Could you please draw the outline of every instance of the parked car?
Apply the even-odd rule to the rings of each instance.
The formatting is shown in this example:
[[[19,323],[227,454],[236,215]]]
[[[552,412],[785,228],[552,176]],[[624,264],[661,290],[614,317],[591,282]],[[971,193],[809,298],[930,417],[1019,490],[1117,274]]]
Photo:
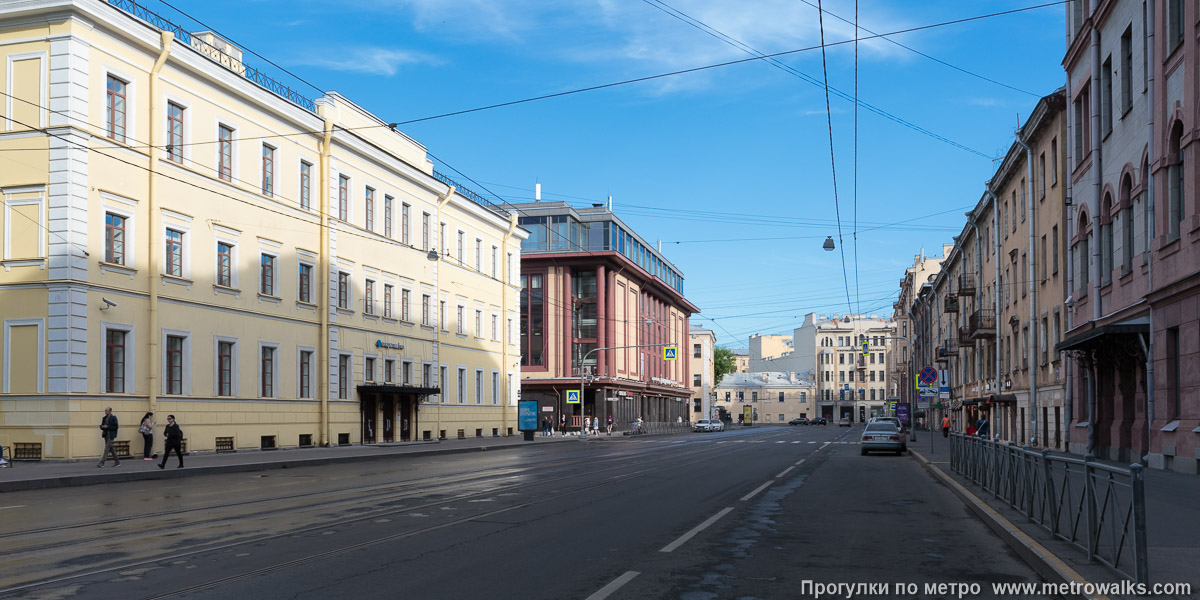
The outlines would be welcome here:
[[[903,454],[907,449],[906,438],[895,424],[885,421],[877,421],[866,425],[860,441],[860,449],[861,455],[865,456],[872,451],[891,451],[899,455]]]
[[[902,433],[907,430],[897,417],[872,417],[869,421],[869,423],[880,422],[890,422],[894,424]]]
[[[822,417],[818,417],[811,420],[810,423],[812,425],[827,425],[827,420]]]
[[[788,422],[789,425],[809,425],[809,419],[803,417],[793,419]]]
[[[846,418],[842,418],[839,422],[839,426],[846,427],[850,427],[851,423],[850,419]]]
[[[710,423],[711,427],[710,431],[720,432],[725,430],[725,425],[723,421],[719,420],[711,420]]]
[[[702,432],[715,431],[714,423],[719,423],[719,421],[711,421],[706,419],[702,419],[697,421],[693,426],[693,432]]]

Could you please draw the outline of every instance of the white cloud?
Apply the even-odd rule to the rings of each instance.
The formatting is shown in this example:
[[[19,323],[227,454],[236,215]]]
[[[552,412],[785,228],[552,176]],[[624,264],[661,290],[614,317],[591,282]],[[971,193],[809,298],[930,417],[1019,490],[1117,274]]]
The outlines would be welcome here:
[[[365,73],[374,75],[389,76],[395,75],[401,66],[416,64],[441,64],[441,59],[422,53],[405,50],[373,47],[346,48],[311,54],[300,60],[298,64],[314,66],[332,70]]]

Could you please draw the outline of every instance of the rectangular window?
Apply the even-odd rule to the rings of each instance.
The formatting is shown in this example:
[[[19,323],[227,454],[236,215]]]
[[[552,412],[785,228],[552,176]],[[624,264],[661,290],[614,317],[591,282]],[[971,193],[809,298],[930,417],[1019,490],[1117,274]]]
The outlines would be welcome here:
[[[392,239],[394,235],[393,229],[394,215],[394,198],[388,195],[385,195],[384,204],[384,236]]]
[[[219,341],[217,351],[217,396],[232,396],[233,359],[234,349],[234,342],[224,341]]]
[[[369,315],[374,313],[374,300],[375,282],[368,278],[365,282],[364,307],[363,312]]]
[[[184,108],[178,104],[172,103],[168,103],[167,118],[167,158],[175,162],[182,162],[183,157],[184,117]]]
[[[167,229],[165,239],[166,259],[165,270],[167,274],[179,277],[183,276],[182,266],[183,238],[183,233],[177,230]]]
[[[376,357],[364,357],[364,380],[368,382],[373,382],[375,378]]]
[[[1027,204],[1027,196],[1028,190],[1025,178],[1021,178],[1020,195],[1020,210],[1021,222],[1025,222],[1026,218]]]
[[[479,405],[483,404],[483,370],[476,370],[475,375],[475,404]]]
[[[1132,52],[1132,25],[1130,25],[1121,36],[1120,43],[1121,60],[1120,71],[1121,101],[1121,113],[1123,114],[1132,108],[1132,95],[1133,91],[1132,82],[1132,65],[1133,61]]]
[[[184,347],[184,336],[167,335],[166,343],[165,386],[165,393],[171,395],[182,395]]]
[[[458,231],[457,234],[457,249],[456,247],[458,261],[460,265],[465,264],[464,255],[464,231]]]
[[[458,304],[456,318],[457,316],[456,329],[456,333],[461,334],[465,334],[464,327],[464,315],[465,311],[464,306]]]
[[[1103,62],[1101,69],[1101,116],[1102,138],[1107,136],[1112,132],[1113,124],[1113,85],[1112,58],[1110,54]]]
[[[428,251],[430,248],[430,213],[422,213],[422,250]]]
[[[1073,102],[1073,112],[1074,116],[1073,127],[1073,136],[1075,159],[1075,166],[1080,165],[1084,158],[1088,142],[1087,130],[1089,126],[1090,116],[1089,88],[1085,85]]]
[[[313,365],[313,351],[306,350],[300,352],[299,377],[299,384],[298,386],[300,398],[312,398],[311,388]]]
[[[693,344],[693,358],[701,358],[702,354],[702,344]]]
[[[393,318],[394,313],[393,308],[394,290],[394,286],[390,284],[384,284],[384,296],[383,300],[384,304],[383,310],[385,318]]]
[[[1039,263],[1041,267],[1041,282],[1045,283],[1048,277],[1047,260],[1047,236],[1042,234],[1040,241],[1040,259]]]
[[[693,387],[700,387],[702,384],[701,379],[701,375],[699,374],[694,374],[693,377]]]
[[[407,386],[412,385],[412,363],[408,361],[404,361],[402,364],[401,380],[401,384]]]
[[[338,285],[337,289],[338,307],[344,309],[350,309],[350,275],[346,272],[338,272]]]
[[[395,379],[395,361],[392,359],[386,359],[384,365],[384,379],[385,383],[394,383]]]
[[[233,245],[223,242],[218,242],[217,247],[217,284],[226,287],[232,287],[232,283]]]
[[[457,390],[457,404],[465,404],[466,385],[466,369],[461,367],[458,369]]]
[[[112,213],[106,213],[105,242],[105,261],[114,264],[125,265],[126,218]]]
[[[430,301],[431,299],[429,295],[422,295],[422,325],[430,326]]]
[[[422,382],[421,382],[424,387],[431,387],[432,383],[431,379],[432,365],[428,364],[423,364],[422,367]]]
[[[475,328],[474,333],[475,337],[479,338],[483,337],[482,334],[483,333],[482,326],[482,311],[476,309],[475,314]]]
[[[446,317],[446,301],[439,301],[439,322],[441,323],[441,327],[443,331],[448,331],[448,323]]]
[[[491,402],[494,406],[500,404],[500,382],[499,373],[493,372],[492,375],[492,393]]]
[[[268,145],[264,144],[262,148],[262,194],[268,196],[273,196],[274,190],[274,179],[275,149]]]
[[[476,271],[482,273],[482,240],[477,238],[475,246],[475,267]]]
[[[106,393],[125,393],[126,353],[126,342],[127,332],[122,330],[108,329],[106,335],[105,355],[106,359],[105,388]]]
[[[491,277],[496,280],[498,273],[497,274],[498,265],[498,248],[495,246],[491,246]]]
[[[1051,140],[1051,164],[1050,179],[1051,185],[1056,185],[1058,181],[1057,177],[1058,173],[1058,152],[1057,139],[1055,138]]]
[[[498,325],[499,319],[498,315],[493,314],[491,317],[491,340],[498,341]]]
[[[368,231],[374,231],[375,203],[375,190],[367,186],[364,193],[365,211],[365,226]]]
[[[109,138],[122,143],[126,142],[126,104],[127,82],[110,75],[107,79],[106,102],[106,133]]]
[[[448,387],[449,383],[448,376],[448,371],[447,367],[443,366],[439,368],[439,378],[437,384],[439,387],[439,391],[443,393],[440,396],[439,401],[443,399],[449,400],[449,392]]]
[[[348,399],[351,375],[351,355],[340,355],[338,359],[338,399]]]
[[[221,180],[232,181],[232,146],[233,130],[226,126],[220,124],[218,134],[218,174]]]
[[[300,208],[307,210],[311,208],[311,182],[312,164],[301,160],[300,167],[300,180],[299,184],[300,190],[300,196],[299,200]]]
[[[313,266],[305,263],[300,263],[298,269],[298,297],[300,302],[311,303],[312,289],[311,285]]]
[[[338,219],[345,221],[349,221],[349,194],[350,178],[345,175],[339,175],[338,200]]]
[[[274,396],[275,355],[275,348],[271,347],[261,346],[260,373],[261,389],[260,393],[261,397],[269,398]]]
[[[407,322],[411,322],[410,308],[411,298],[411,291],[407,289],[402,289],[401,296],[401,320]]]
[[[1052,254],[1051,271],[1052,274],[1057,274],[1059,266],[1059,241],[1058,226],[1056,225],[1052,227],[1051,244],[1051,256]]]
[[[403,203],[401,209],[401,243],[408,245],[410,244],[410,229],[411,207],[408,203]]]
[[[1170,56],[1177,47],[1183,43],[1184,39],[1184,0],[1167,0],[1166,4],[1167,34],[1167,56]]]
[[[275,296],[275,281],[276,257],[271,254],[261,254],[260,267],[260,293],[270,296]]]

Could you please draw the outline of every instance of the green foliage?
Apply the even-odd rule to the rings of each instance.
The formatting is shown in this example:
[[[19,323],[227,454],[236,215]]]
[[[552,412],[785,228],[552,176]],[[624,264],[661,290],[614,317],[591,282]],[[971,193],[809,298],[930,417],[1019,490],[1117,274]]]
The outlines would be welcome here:
[[[714,351],[714,387],[719,386],[722,379],[726,374],[736,371],[736,363],[734,354],[732,350],[725,348],[717,347]]]

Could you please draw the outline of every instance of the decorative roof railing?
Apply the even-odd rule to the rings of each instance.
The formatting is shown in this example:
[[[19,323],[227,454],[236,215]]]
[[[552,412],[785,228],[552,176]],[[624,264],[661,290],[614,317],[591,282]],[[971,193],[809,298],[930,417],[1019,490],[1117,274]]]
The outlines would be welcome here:
[[[441,182],[455,187],[455,191],[470,200],[497,214],[507,217],[508,213],[492,202],[487,200],[477,193],[467,188],[457,181],[435,169],[432,175]]]

